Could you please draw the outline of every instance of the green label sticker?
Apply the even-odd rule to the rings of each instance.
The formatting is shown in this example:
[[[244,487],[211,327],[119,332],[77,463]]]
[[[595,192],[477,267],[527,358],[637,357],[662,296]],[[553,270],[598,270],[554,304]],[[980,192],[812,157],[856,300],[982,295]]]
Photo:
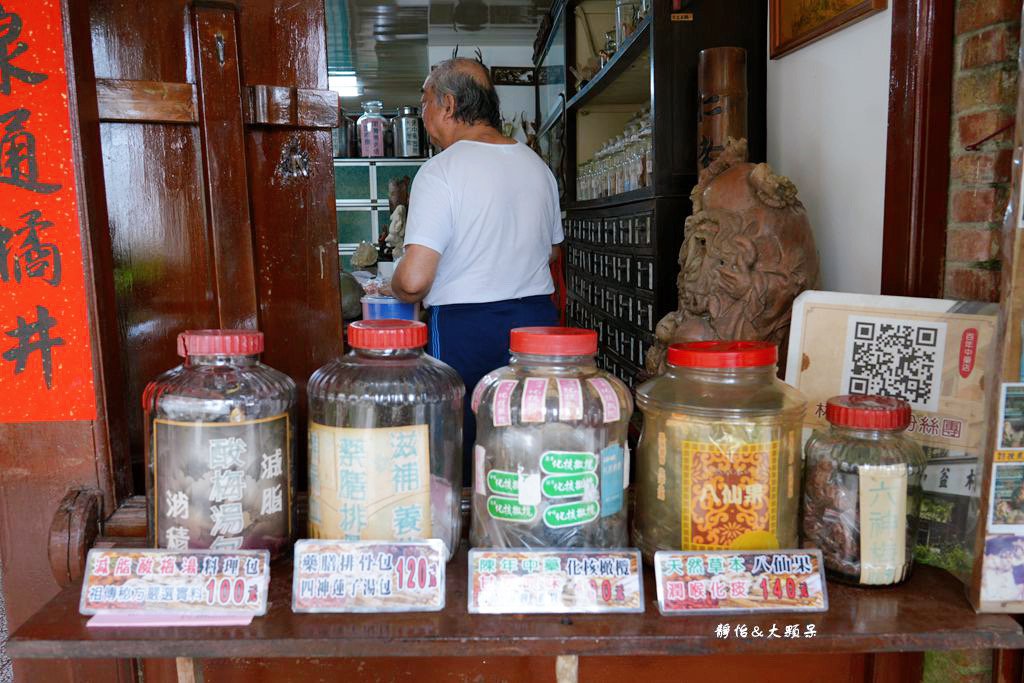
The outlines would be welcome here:
[[[566,498],[582,496],[588,488],[593,491],[597,491],[598,485],[598,478],[596,474],[588,472],[579,474],[551,475],[544,478],[542,484],[542,489],[545,496],[551,498]]]
[[[505,521],[518,522],[530,522],[534,520],[537,514],[537,507],[533,505],[522,505],[515,499],[505,498],[497,496],[490,496],[487,501],[487,505],[488,511],[492,518]]]
[[[595,472],[597,468],[597,458],[593,453],[585,452],[568,452],[548,451],[541,456],[541,469],[546,474],[576,474],[586,472]]]
[[[487,485],[489,490],[493,493],[512,496],[518,496],[519,490],[518,473],[499,470],[490,470],[487,474]]]
[[[544,524],[551,528],[561,528],[581,525],[596,519],[600,513],[600,504],[595,501],[580,501],[549,506],[544,513]]]

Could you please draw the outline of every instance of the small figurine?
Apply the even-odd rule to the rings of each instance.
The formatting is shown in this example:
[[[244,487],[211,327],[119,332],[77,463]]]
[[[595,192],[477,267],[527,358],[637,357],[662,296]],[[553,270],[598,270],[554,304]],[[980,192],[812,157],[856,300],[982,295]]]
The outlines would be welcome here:
[[[382,243],[387,245],[390,250],[394,260],[400,259],[404,252],[404,239],[411,181],[408,175],[400,178],[394,178],[389,181],[389,199],[390,221],[387,231],[381,238]]]

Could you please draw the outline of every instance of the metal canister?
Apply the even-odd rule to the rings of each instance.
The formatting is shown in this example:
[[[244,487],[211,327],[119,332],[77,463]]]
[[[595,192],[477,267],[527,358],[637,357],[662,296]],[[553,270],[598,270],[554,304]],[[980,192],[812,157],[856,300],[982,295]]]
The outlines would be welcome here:
[[[399,109],[399,114],[391,121],[394,143],[395,156],[402,158],[418,158],[423,156],[423,128],[418,108],[413,106],[404,106]]]
[[[339,125],[332,130],[333,154],[334,158],[351,158],[357,156],[354,143],[354,122],[341,110],[339,120]]]

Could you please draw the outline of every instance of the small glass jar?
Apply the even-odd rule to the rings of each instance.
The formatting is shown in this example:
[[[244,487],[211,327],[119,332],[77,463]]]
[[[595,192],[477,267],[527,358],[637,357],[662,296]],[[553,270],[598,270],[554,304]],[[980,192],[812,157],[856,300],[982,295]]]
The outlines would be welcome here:
[[[423,322],[401,320],[365,320],[352,323],[348,329],[350,352],[315,371],[308,383],[309,417],[309,534],[311,538],[398,541],[438,538],[445,542],[450,557],[455,553],[461,534],[460,500],[462,469],[462,426],[464,386],[456,370],[424,353],[428,335]]]
[[[616,0],[615,6],[616,22],[616,44],[621,47],[625,40],[635,32],[639,10],[639,4],[638,0]]]
[[[807,442],[803,486],[802,535],[804,546],[821,548],[828,577],[846,583],[869,585],[892,585],[905,580],[910,574],[921,499],[921,479],[927,460],[921,446],[905,435],[911,416],[911,406],[899,399],[875,396],[848,395],[831,398],[826,405],[826,418],[831,425],[827,431],[816,430]]]
[[[629,482],[628,423],[632,413],[632,400],[628,388],[616,378],[596,367],[597,332],[574,328],[538,327],[513,329],[510,340],[511,363],[486,375],[474,390],[472,405],[477,421],[477,439],[474,449],[474,481],[471,540],[475,547],[521,548],[526,547],[625,547],[628,543],[626,491]]]
[[[288,376],[259,362],[264,346],[263,333],[246,330],[199,330],[182,332],[177,339],[178,354],[186,361],[147,384],[143,397],[146,430],[145,447],[148,503],[148,538],[150,545],[175,550],[200,549],[268,549],[274,557],[287,551],[291,542],[294,518],[294,433],[296,385]]]
[[[644,426],[638,448],[634,542],[649,560],[656,551],[796,548],[802,421],[806,405],[803,395],[776,378],[777,347],[769,342],[709,341],[670,345],[667,356],[668,372],[637,387],[637,402],[644,415]]]
[[[385,134],[388,128],[387,119],[382,115],[383,105],[381,101],[374,100],[361,103],[364,112],[357,120],[356,125],[360,142],[360,155],[364,158],[379,158],[385,156]]]

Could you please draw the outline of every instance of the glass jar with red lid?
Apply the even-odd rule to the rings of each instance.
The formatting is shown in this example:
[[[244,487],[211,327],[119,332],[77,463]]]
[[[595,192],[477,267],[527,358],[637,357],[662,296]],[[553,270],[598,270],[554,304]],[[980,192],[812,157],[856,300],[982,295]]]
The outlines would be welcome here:
[[[637,402],[645,418],[637,456],[636,507],[633,524],[634,542],[650,562],[657,550],[708,550],[796,548],[802,420],[807,401],[800,393],[776,378],[777,347],[772,343],[751,341],[707,341],[671,345],[667,353],[668,371],[637,387]]]
[[[461,533],[460,500],[462,468],[462,425],[464,386],[456,370],[424,353],[428,337],[426,325],[417,321],[386,319],[353,322],[348,329],[349,352],[316,371],[309,380],[309,535],[313,538],[396,541],[438,538],[445,542],[451,558],[457,547]]]
[[[296,385],[288,376],[258,361],[264,349],[263,333],[247,330],[193,330],[177,335],[178,354],[185,359],[183,364],[159,376],[147,386],[143,397],[146,431],[145,448],[149,512],[148,523],[150,545],[177,550],[197,549],[269,549],[273,557],[287,551],[292,539],[294,515],[294,432]]]
[[[921,497],[921,481],[926,459],[921,447],[905,434],[911,418],[911,407],[903,400],[881,396],[847,395],[830,398],[826,405],[826,418],[830,424],[828,431],[816,430],[806,444],[803,487],[802,536],[804,546],[821,548],[826,569],[830,577],[843,582],[867,585],[891,585],[907,579],[911,568]]]
[[[629,483],[628,424],[634,406],[628,389],[620,380],[596,367],[597,333],[591,330],[557,327],[514,328],[510,336],[511,363],[484,376],[473,392],[472,405],[477,421],[477,438],[474,447],[474,476],[471,542],[476,547],[622,547],[628,544],[626,489]]]

